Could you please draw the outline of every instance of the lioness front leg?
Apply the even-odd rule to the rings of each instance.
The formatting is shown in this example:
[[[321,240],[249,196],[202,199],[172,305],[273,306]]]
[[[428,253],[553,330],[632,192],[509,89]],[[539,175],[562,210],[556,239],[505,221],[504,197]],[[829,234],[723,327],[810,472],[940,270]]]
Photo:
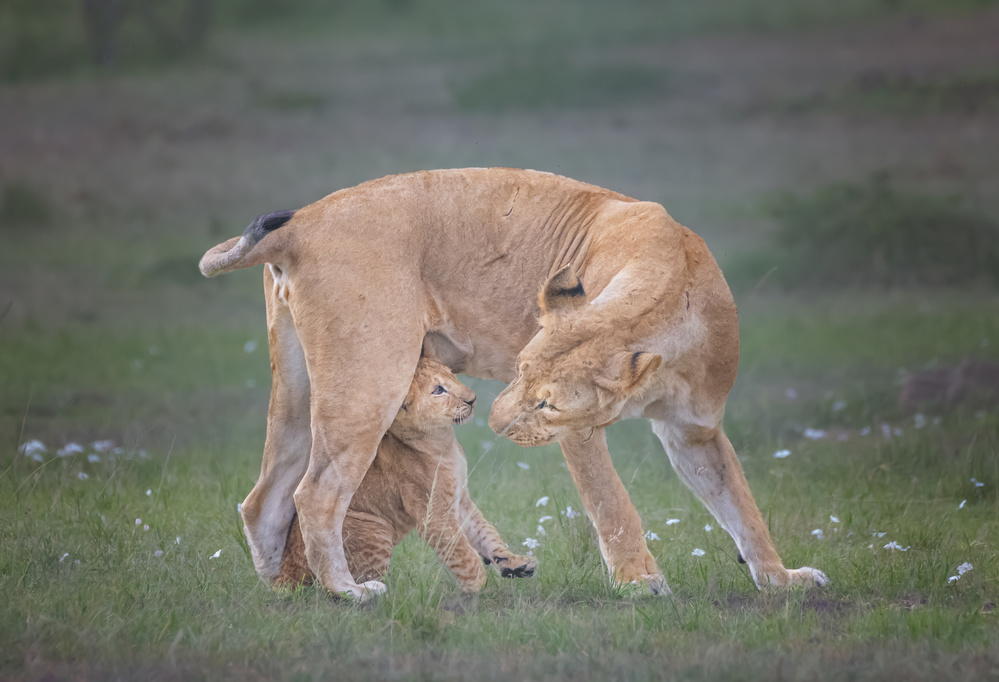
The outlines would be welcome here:
[[[789,570],[784,567],[774,547],[765,522],[754,500],[732,445],[720,427],[706,429],[697,426],[681,427],[669,422],[653,420],[653,429],[662,442],[676,472],[735,541],[739,552],[748,565],[757,588],[798,584],[824,586],[829,582],[824,573],[811,567]]]
[[[601,553],[613,580],[620,584],[643,584],[654,594],[669,592],[668,585],[646,545],[639,516],[613,466],[607,446],[605,429],[597,428],[590,431],[574,434],[559,441],[571,474],[580,492],[583,502],[598,534]]]
[[[537,567],[537,560],[533,557],[516,555],[508,549],[496,528],[489,523],[471,499],[466,487],[462,494],[459,519],[465,535],[475,550],[485,563],[494,565],[504,578],[533,577]]]
[[[261,579],[271,585],[278,578],[289,527],[295,514],[293,495],[308,465],[312,441],[310,406],[310,384],[304,355],[288,305],[278,298],[270,268],[264,267],[264,281],[272,382],[266,437],[260,475],[254,487],[242,503],[241,510],[246,535],[256,570]]]

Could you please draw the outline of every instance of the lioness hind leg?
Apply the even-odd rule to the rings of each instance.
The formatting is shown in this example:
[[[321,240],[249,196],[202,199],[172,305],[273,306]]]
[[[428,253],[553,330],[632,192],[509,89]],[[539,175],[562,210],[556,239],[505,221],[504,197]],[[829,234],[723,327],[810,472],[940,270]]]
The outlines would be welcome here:
[[[241,510],[246,535],[257,573],[266,583],[272,583],[279,575],[289,528],[295,513],[293,495],[308,465],[312,441],[310,421],[310,385],[303,350],[289,309],[275,294],[270,268],[264,268],[264,282],[272,379],[266,438],[260,475],[254,487],[242,503]]]
[[[786,569],[778,556],[763,518],[754,500],[732,445],[720,427],[711,429],[695,426],[683,428],[666,421],[653,420],[653,429],[662,442],[676,472],[735,541],[739,554],[745,561],[758,588],[769,586],[788,586],[793,584],[825,586],[829,581],[821,571],[808,567],[792,570]]]
[[[495,566],[503,578],[520,578],[533,576],[537,568],[538,561],[533,557],[517,555],[511,552],[503,541],[498,531],[490,524],[472,501],[466,487],[462,495],[459,520],[466,537],[485,564]]]

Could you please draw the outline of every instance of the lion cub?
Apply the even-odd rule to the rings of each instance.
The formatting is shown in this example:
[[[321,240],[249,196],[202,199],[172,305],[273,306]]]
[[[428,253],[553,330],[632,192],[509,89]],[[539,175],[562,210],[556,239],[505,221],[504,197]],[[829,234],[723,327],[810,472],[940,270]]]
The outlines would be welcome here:
[[[487,580],[483,563],[496,565],[503,577],[528,577],[534,574],[537,563],[533,558],[513,554],[471,500],[467,488],[467,466],[464,454],[454,435],[453,425],[470,421],[476,394],[457,380],[447,366],[422,357],[403,406],[378,447],[377,454],[351,502],[343,526],[343,538],[348,567],[358,583],[380,578],[388,571],[393,547],[414,529],[429,543],[456,577],[465,592],[478,592]],[[307,565],[304,544],[296,513],[289,530],[276,586],[285,587],[311,583],[314,577]]]

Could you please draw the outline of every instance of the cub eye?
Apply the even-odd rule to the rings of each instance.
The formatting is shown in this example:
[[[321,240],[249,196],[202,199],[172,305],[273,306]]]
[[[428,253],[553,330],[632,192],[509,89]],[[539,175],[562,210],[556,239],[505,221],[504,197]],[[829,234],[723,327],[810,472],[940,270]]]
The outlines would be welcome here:
[[[432,395],[441,395],[445,393],[447,391],[441,385],[437,385],[432,391]]]
[[[549,404],[546,399],[540,402],[535,409],[541,410],[546,408],[553,411],[559,411],[554,406]]]

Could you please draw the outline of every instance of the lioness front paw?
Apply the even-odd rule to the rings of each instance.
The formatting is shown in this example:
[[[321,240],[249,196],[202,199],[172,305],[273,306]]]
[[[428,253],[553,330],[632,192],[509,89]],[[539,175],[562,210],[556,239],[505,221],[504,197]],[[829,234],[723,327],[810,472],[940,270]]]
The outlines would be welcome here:
[[[493,557],[493,561],[500,570],[500,575],[505,578],[524,578],[533,576],[537,567],[537,560],[533,557],[514,555],[507,557]]]
[[[800,585],[804,587],[813,587],[811,586],[823,587],[828,586],[830,582],[826,575],[821,571],[817,569],[809,567],[803,567],[793,570],[788,570],[789,582],[790,585]]]
[[[653,595],[668,595],[672,593],[663,574],[647,574],[640,576],[637,580],[630,581],[629,585],[633,585],[640,588],[644,588],[647,593]]]

